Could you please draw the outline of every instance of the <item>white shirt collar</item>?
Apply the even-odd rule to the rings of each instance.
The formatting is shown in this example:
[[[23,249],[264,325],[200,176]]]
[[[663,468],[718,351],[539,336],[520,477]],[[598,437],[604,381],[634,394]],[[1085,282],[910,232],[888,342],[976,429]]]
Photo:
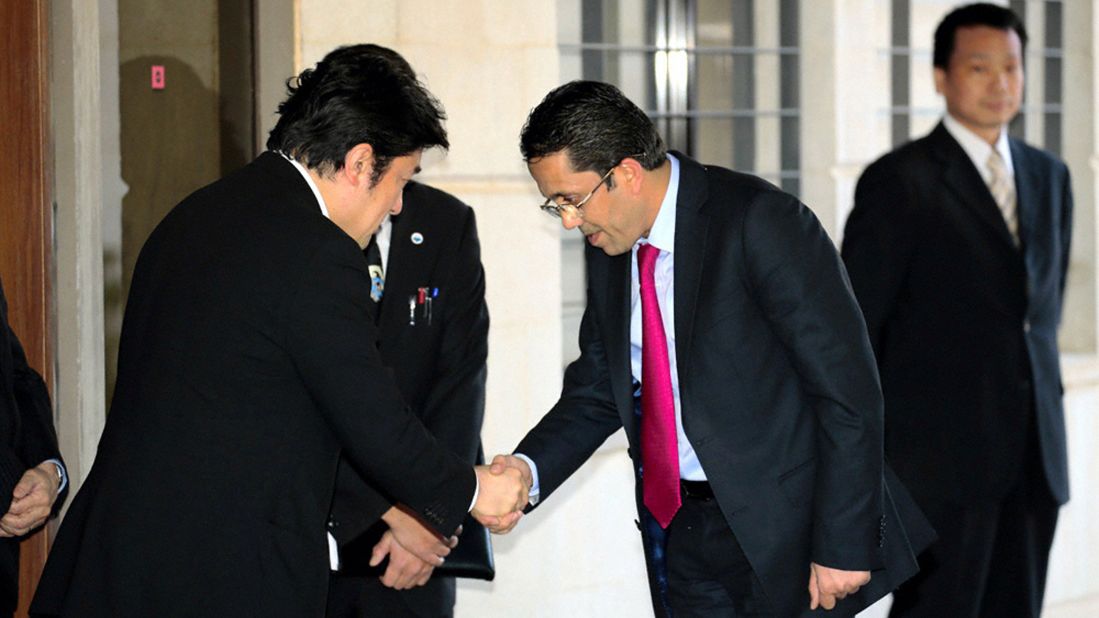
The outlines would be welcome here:
[[[298,170],[309,186],[316,198],[322,213],[325,217],[331,219],[325,202],[316,184],[307,169],[300,163],[284,153],[280,152],[278,152]]]
[[[383,272],[388,272],[388,255],[391,243],[393,227],[391,216],[387,212],[374,236],[381,256]]]
[[[671,168],[668,185],[656,218],[650,231],[648,238],[639,240],[638,244],[645,242],[655,246],[662,251],[673,254],[675,235],[676,207],[680,173],[679,162],[673,155],[669,154],[667,156],[671,164]]]
[[[977,135],[948,113],[943,116],[943,124],[947,130],[961,146],[981,174],[987,184],[992,173],[987,169],[987,161],[994,147]],[[996,150],[1004,161],[1005,168],[1009,176],[1015,176],[1006,127],[1001,129],[1000,134],[995,145]]]

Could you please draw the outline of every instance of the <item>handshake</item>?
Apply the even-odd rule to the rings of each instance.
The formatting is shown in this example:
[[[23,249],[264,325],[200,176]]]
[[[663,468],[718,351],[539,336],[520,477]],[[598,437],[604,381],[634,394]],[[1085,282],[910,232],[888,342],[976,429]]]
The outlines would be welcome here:
[[[532,473],[528,465],[523,459],[510,455],[497,455],[489,466],[481,465],[475,467],[479,488],[479,492],[471,513],[478,521],[492,532],[498,534],[504,534],[511,531],[522,517],[523,509],[527,506],[533,481]]]
[[[461,527],[450,538],[443,538],[423,524],[405,506],[394,506],[382,515],[382,520],[388,525],[388,529],[373,549],[370,561],[370,566],[378,566],[388,556],[389,562],[381,579],[382,584],[391,588],[402,590],[424,585],[431,576],[434,569],[444,563],[446,557],[457,544]],[[532,480],[531,470],[522,459],[512,456],[498,455],[490,466],[480,465],[475,467],[479,490],[471,513],[480,523],[494,533],[501,534],[508,532],[517,524],[528,501]]]

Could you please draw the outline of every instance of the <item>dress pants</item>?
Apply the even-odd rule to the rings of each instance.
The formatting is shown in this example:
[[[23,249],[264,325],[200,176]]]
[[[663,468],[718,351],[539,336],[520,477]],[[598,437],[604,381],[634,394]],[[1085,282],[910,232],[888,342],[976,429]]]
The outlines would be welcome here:
[[[451,618],[454,612],[455,596],[455,583],[453,578],[432,578],[425,586],[399,591],[383,586],[376,575],[343,575],[331,573],[326,618]]]
[[[756,617],[773,617],[766,596],[743,551],[713,498],[700,498],[684,495],[681,507],[667,529],[668,602],[675,618]]]
[[[921,506],[940,537],[919,559],[921,572],[895,592],[890,618],[990,618],[1039,617],[1042,606],[1049,554],[1057,521],[1059,507],[1049,491],[1042,468],[1035,433],[1032,427],[1026,455],[1017,480],[1003,500],[996,503],[967,504],[927,503]]]

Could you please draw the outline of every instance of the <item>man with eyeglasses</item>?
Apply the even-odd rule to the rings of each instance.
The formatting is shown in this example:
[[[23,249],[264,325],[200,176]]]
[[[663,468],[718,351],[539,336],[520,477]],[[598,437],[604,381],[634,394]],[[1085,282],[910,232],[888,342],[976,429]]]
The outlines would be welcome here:
[[[812,213],[795,199],[758,178],[699,163],[678,152],[668,152],[650,119],[613,85],[579,80],[554,89],[531,113],[521,133],[521,151],[545,201],[540,207],[587,237],[588,303],[580,329],[581,356],[567,368],[560,400],[509,456],[496,456],[494,467],[517,467],[532,486],[531,504],[549,497],[616,429],[625,428],[636,473],[638,510],[654,607],[657,616],[798,616],[824,609],[851,616],[916,572],[915,555],[934,535],[882,462],[882,397],[865,327],[834,246]]]

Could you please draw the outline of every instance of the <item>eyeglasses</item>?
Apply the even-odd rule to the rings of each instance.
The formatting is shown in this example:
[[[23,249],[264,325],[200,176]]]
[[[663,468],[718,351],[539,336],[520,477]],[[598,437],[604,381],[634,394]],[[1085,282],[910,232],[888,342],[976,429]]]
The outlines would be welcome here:
[[[643,154],[624,157],[614,164],[600,179],[598,184],[583,198],[574,204],[568,202],[556,203],[553,198],[548,198],[539,206],[541,210],[554,217],[562,218],[565,213],[574,218],[583,218],[583,206],[592,198],[595,193],[607,180],[611,175],[616,167],[626,158],[637,158],[643,156]]]

